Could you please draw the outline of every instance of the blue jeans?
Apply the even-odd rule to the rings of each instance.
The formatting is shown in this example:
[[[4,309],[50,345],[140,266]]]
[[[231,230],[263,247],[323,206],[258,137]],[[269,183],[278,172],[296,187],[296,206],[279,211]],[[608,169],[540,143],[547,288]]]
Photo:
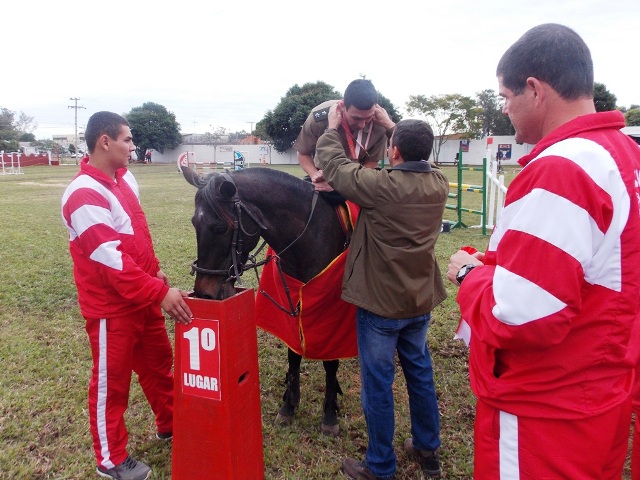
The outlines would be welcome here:
[[[361,308],[357,308],[357,334],[362,383],[361,400],[367,426],[369,441],[365,459],[367,467],[377,476],[382,478],[394,476],[396,469],[396,458],[393,443],[395,426],[394,415],[394,400],[392,388],[395,370],[395,355],[396,349],[402,367],[408,389],[411,424],[411,431],[414,447],[423,450],[434,450],[440,446],[439,430],[440,430],[438,405],[435,392],[431,359],[426,343],[426,336],[431,314],[399,320],[382,317]]]

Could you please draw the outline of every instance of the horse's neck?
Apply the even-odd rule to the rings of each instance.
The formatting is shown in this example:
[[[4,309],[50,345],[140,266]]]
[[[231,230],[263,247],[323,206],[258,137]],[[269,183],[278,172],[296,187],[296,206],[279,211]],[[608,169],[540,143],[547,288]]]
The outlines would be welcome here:
[[[320,272],[335,258],[344,250],[345,237],[334,208],[323,202],[318,202],[309,221],[309,209],[301,209],[305,213],[299,215],[295,222],[290,222],[278,216],[278,212],[274,211],[272,227],[268,227],[265,239],[276,253],[280,256],[282,268],[285,273],[304,282],[308,281]]]
[[[275,173],[265,172],[255,173],[246,171],[244,175],[238,175],[237,182],[241,197],[258,209],[266,230],[263,234],[264,238],[274,251],[280,255],[282,268],[285,273],[302,281],[308,281],[321,271],[344,250],[345,236],[334,208],[318,197],[313,208],[313,189],[308,186],[296,185],[296,181]]]

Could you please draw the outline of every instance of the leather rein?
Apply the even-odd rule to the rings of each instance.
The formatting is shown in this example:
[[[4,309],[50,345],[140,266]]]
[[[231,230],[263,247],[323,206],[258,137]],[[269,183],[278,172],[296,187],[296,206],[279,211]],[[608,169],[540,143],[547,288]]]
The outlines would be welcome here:
[[[233,233],[230,249],[231,266],[227,270],[217,269],[210,269],[199,267],[197,259],[191,264],[191,275],[197,273],[216,276],[226,276],[225,283],[236,281],[240,282],[240,278],[244,272],[251,269],[255,272],[260,293],[264,295],[281,310],[291,316],[297,316],[300,311],[300,305],[294,306],[284,273],[280,264],[280,256],[300,239],[307,229],[312,219],[318,197],[318,192],[314,190],[310,214],[303,230],[293,241],[278,253],[267,256],[264,260],[258,261],[257,257],[267,244],[265,240],[253,254],[249,254],[246,263],[242,263],[241,258],[243,251],[243,236],[253,236],[261,232],[249,233],[245,228],[242,221],[242,211],[244,210],[254,222],[258,225],[261,230],[267,230],[254,213],[243,204],[236,187],[235,192],[230,201],[234,204],[233,210],[234,216],[232,227]],[[260,288],[260,281],[257,268],[266,264],[273,259],[277,266],[289,306],[288,309],[280,304],[266,292]],[[210,193],[205,189],[204,199],[215,212],[214,203],[210,197]],[[231,182],[235,188],[235,183],[229,173],[221,173],[225,180]]]

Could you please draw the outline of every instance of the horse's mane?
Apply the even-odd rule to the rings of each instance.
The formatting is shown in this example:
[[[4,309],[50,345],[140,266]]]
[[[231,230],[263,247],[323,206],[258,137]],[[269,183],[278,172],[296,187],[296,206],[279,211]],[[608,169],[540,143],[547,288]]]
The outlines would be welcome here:
[[[237,178],[241,178],[245,176],[257,179],[259,181],[266,181],[271,184],[277,184],[279,188],[287,191],[291,191],[302,194],[314,190],[310,188],[310,183],[288,173],[278,170],[266,168],[252,168],[232,172],[232,177]]]
[[[245,200],[252,198],[254,202],[262,196],[267,195],[271,201],[276,200],[280,195],[280,202],[297,202],[311,196],[314,190],[311,184],[291,174],[277,170],[258,167],[228,172],[236,185],[240,197]],[[201,196],[217,215],[231,226],[234,219],[226,209],[222,208],[222,204],[226,201],[219,193],[216,186],[221,175],[219,172],[214,172],[203,177],[196,197]]]

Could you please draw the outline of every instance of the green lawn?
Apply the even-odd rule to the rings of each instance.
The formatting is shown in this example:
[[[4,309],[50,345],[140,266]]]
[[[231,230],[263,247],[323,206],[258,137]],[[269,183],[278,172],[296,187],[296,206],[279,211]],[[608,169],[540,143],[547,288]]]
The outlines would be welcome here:
[[[86,410],[86,391],[92,363],[82,320],[77,307],[66,234],[60,218],[60,197],[77,170],[76,166],[24,168],[25,175],[0,176],[0,266],[0,367],[0,479],[75,479],[96,478]],[[344,394],[341,400],[341,435],[335,439],[319,434],[325,375],[320,362],[302,361],[302,400],[295,424],[287,429],[272,425],[282,396],[286,362],[286,348],[279,340],[258,331],[265,474],[266,479],[314,479],[343,478],[339,472],[340,460],[346,456],[362,457],[366,448],[366,431],[359,400],[359,371],[356,358],[342,362],[339,377]],[[443,467],[447,479],[468,479],[472,477],[474,400],[468,385],[466,346],[452,338],[459,319],[454,287],[448,285],[450,297],[434,311],[428,339],[434,363],[441,414]],[[195,234],[190,222],[195,189],[184,180],[173,165],[136,165],[130,166],[141,187],[141,201],[146,212],[158,256],[173,285],[189,291],[194,286],[189,267],[195,256]],[[152,415],[135,380],[127,417],[131,454],[151,465],[158,480],[171,478],[171,444],[156,441]],[[422,479],[419,469],[402,453],[402,440],[410,435],[407,394],[399,366],[396,384],[396,437],[399,479]],[[441,235],[436,248],[441,268],[445,269],[450,255],[462,245],[472,244],[483,250],[489,240],[476,228],[460,229]],[[463,206],[480,209],[480,194],[464,193]],[[481,183],[481,172],[464,172],[463,183]],[[464,224],[480,224],[478,215],[466,214]],[[302,177],[299,166],[277,167]],[[452,183],[458,178],[454,167],[444,168]],[[457,212],[446,210],[446,218],[455,222]],[[247,273],[246,286],[255,287],[255,280]],[[173,338],[173,324],[166,322]],[[514,172],[507,172],[507,179],[513,178]]]

